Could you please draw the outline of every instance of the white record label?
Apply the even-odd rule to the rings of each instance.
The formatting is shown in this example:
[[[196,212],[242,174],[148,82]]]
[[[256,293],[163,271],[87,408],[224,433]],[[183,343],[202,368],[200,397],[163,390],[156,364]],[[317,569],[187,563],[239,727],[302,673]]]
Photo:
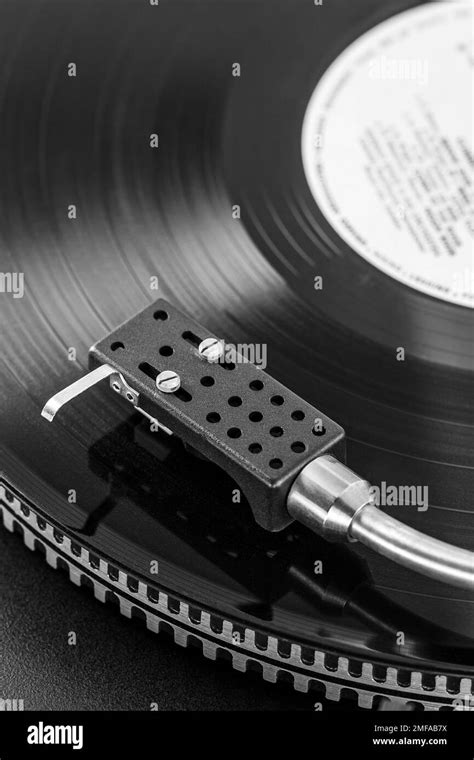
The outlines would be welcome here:
[[[302,157],[307,180],[318,206],[337,233],[354,251],[380,270],[397,280],[430,296],[464,306],[474,306],[474,232],[472,199],[474,180],[473,139],[473,80],[472,3],[447,0],[413,8],[379,24],[350,45],[330,66],[317,85],[306,110],[302,134]]]

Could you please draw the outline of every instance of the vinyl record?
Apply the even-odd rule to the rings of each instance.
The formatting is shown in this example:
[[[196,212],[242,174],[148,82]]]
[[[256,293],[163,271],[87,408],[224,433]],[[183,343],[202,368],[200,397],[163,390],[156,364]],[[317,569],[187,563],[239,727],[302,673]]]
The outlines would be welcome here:
[[[1,293],[0,498],[5,524],[22,532],[29,546],[43,546],[50,564],[66,566],[73,580],[93,583],[97,597],[119,601],[122,613],[145,617],[150,628],[174,629],[177,639],[198,638],[207,656],[227,655],[239,669],[256,666],[269,680],[292,678],[298,689],[323,688],[335,700],[346,687],[359,694],[360,705],[372,706],[374,697],[441,707],[472,688],[474,599],[466,592],[417,576],[356,546],[336,548],[295,525],[274,536],[257,527],[246,504],[235,511],[230,478],[175,442],[154,434],[106,389],[98,387],[65,409],[51,427],[39,415],[47,398],[86,372],[88,347],[162,294],[228,341],[265,343],[269,373],[343,425],[348,435],[348,464],[374,484],[412,485],[429,490],[429,506],[386,508],[398,518],[438,538],[474,550],[472,370],[473,319],[461,247],[447,264],[442,239],[452,247],[473,234],[461,199],[467,146],[456,133],[457,173],[447,164],[443,180],[456,183],[457,213],[430,248],[423,246],[432,276],[421,283],[412,249],[416,235],[411,221],[418,185],[397,187],[403,201],[392,219],[385,208],[374,208],[374,237],[367,244],[350,214],[366,225],[363,209],[379,185],[359,178],[357,159],[369,135],[387,135],[383,117],[357,111],[340,146],[341,166],[335,167],[334,131],[312,133],[330,92],[339,117],[352,101],[335,102],[344,89],[378,87],[394,74],[393,61],[404,60],[417,109],[406,119],[411,126],[440,82],[429,55],[441,22],[456,66],[465,65],[465,4],[357,3],[215,2],[95,2],[77,4],[41,3],[5,3],[0,11],[1,89],[1,271],[24,274],[24,294]],[[352,147],[359,152],[346,172],[355,198],[341,214],[324,207],[313,161],[327,161],[327,197],[337,190],[347,203],[344,173]],[[352,55],[369,66],[374,78],[362,85],[343,78]],[[426,35],[426,68],[409,56]],[[391,249],[399,250],[404,271],[388,274]],[[379,251],[379,230],[386,231],[387,251]],[[440,282],[449,283],[441,297],[433,293]],[[320,577],[314,570],[320,560],[326,569]],[[358,234],[361,250],[349,244]],[[392,51],[403,44],[404,59]]]

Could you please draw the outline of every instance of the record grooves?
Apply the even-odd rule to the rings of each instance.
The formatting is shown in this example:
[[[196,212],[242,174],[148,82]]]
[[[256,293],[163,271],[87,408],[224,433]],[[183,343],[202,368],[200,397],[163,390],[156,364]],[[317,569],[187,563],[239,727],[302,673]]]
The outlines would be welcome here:
[[[115,597],[129,616],[131,605],[156,630],[155,616],[205,641],[204,654],[215,657],[215,646],[228,650],[238,670],[258,661],[270,681],[292,673],[298,688],[306,688],[309,676],[326,683],[334,699],[346,685],[359,691],[361,705],[370,707],[374,696],[445,707],[472,686],[474,598],[465,591],[415,575],[356,546],[336,548],[295,525],[271,535],[255,524],[245,499],[237,514],[228,496],[234,484],[225,473],[165,436],[149,434],[147,425],[111,394],[97,389],[69,407],[50,428],[39,415],[46,399],[87,371],[87,351],[104,335],[162,296],[229,341],[267,345],[269,374],[346,427],[348,464],[373,483],[429,485],[429,509],[392,512],[405,522],[453,544],[474,551],[474,478],[472,310],[406,286],[355,254],[314,200],[301,157],[302,125],[311,95],[332,62],[355,40],[381,22],[416,5],[405,0],[387,3],[337,1],[318,9],[304,2],[160,2],[159,22],[154,9],[138,2],[83,2],[67,9],[49,0],[40,8],[26,1],[21,25],[13,3],[0,9],[1,107],[0,143],[2,224],[0,231],[0,271],[25,273],[25,297],[0,292],[0,355],[3,359],[0,398],[0,503],[5,523],[16,522],[25,538],[47,545],[48,562],[70,566]],[[148,567],[158,561],[159,606],[147,599]],[[322,557],[331,569],[329,582],[314,575],[313,564]],[[64,550],[71,540],[84,547],[83,564]],[[236,645],[231,632],[246,633],[248,646]],[[70,61],[76,61],[78,75],[72,80],[65,73]],[[394,362],[396,347],[404,347],[408,361]],[[317,664],[300,658],[305,651],[319,652]],[[214,620],[229,621],[225,634],[213,627]],[[241,77],[230,75],[235,61],[241,64]],[[398,631],[406,633],[404,647],[395,644]],[[150,148],[151,134],[159,135],[159,149]],[[389,680],[367,675],[373,666]],[[324,289],[315,292],[316,276],[324,279]],[[177,612],[169,609],[167,597],[177,600]],[[67,501],[71,488],[77,493],[77,503]],[[158,277],[159,294],[149,286]],[[72,203],[78,216],[67,217]]]

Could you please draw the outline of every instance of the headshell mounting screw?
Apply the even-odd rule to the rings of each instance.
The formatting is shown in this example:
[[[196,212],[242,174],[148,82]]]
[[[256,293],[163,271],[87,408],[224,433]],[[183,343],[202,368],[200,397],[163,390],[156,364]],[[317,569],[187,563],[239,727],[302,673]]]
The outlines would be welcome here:
[[[198,349],[199,355],[211,363],[217,362],[223,356],[224,350],[223,341],[216,338],[205,338],[199,345]]]
[[[180,389],[181,384],[181,380],[179,375],[175,372],[171,370],[167,370],[160,372],[156,378],[156,383],[157,389],[164,393],[173,393]]]

